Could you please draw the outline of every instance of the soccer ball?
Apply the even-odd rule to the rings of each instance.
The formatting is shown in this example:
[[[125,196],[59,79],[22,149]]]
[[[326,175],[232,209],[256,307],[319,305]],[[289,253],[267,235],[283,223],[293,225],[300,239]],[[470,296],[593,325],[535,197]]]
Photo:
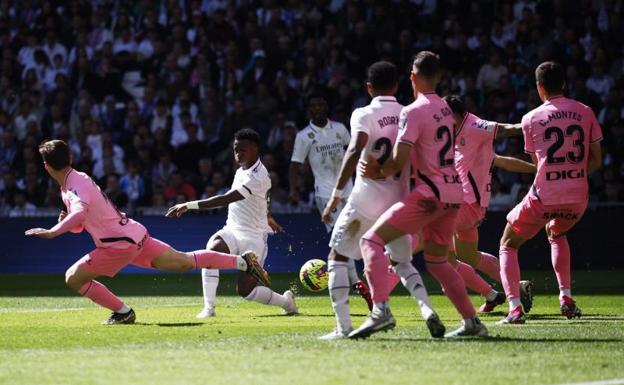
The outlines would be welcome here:
[[[328,286],[328,282],[329,276],[327,270],[327,264],[325,261],[318,259],[312,259],[308,261],[301,267],[299,276],[302,285],[309,291],[316,292],[326,289]]]

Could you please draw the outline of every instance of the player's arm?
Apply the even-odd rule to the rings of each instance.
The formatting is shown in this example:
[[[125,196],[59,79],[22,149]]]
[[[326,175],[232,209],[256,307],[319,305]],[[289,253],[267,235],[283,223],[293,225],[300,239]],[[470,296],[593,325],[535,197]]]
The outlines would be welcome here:
[[[495,155],[493,163],[495,167],[498,167],[510,172],[519,173],[536,173],[536,166],[533,164],[514,157],[509,157],[505,156]]]
[[[370,157],[365,161],[360,162],[360,170],[364,176],[374,179],[383,178],[397,173],[402,170],[405,165],[408,161],[412,147],[411,143],[403,141],[398,141],[393,148],[392,156],[382,165],[379,164],[376,159]]]
[[[294,161],[291,161],[289,167],[289,183],[290,189],[288,198],[290,203],[294,205],[298,204],[300,199],[298,187],[299,183],[299,174],[302,163]]]
[[[51,239],[77,228],[81,227],[86,218],[88,208],[86,204],[80,202],[72,204],[71,212],[65,215],[55,226],[50,229],[38,228],[29,229],[25,233],[26,236],[36,236],[45,239]]]
[[[267,223],[274,233],[279,233],[284,232],[284,230],[282,226],[278,223],[272,215],[271,204],[272,200],[271,199],[271,189],[269,189],[267,193]]]
[[[502,123],[497,123],[497,128],[496,132],[495,139],[502,139],[507,137],[516,136],[522,136],[522,127],[521,123],[514,124]]]
[[[601,145],[599,141],[591,143],[590,144],[588,164],[588,173],[590,174],[598,170],[602,167],[602,156]]]
[[[342,191],[352,176],[356,169],[360,156],[368,141],[368,134],[358,131],[349,143],[341,167],[338,178],[331,197],[323,211],[322,220],[327,223],[330,223],[332,219],[331,214],[338,205],[342,196]]]
[[[165,215],[168,217],[179,217],[189,210],[206,210],[228,205],[234,202],[239,201],[245,198],[238,190],[231,190],[225,194],[214,196],[207,199],[187,202],[175,205],[170,208]]]

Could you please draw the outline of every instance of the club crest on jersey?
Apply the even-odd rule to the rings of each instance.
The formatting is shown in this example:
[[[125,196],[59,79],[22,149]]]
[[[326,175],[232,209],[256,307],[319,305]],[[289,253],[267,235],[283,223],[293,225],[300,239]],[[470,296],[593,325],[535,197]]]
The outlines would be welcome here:
[[[466,142],[464,137],[462,137],[460,142],[461,146],[465,146]]]
[[[399,133],[401,133],[402,134],[405,130],[407,126],[407,115],[401,115],[399,121]]]
[[[493,122],[488,121],[480,119],[476,121],[476,124],[477,128],[485,130],[487,132],[493,132],[496,126],[497,125]]]
[[[310,132],[309,134],[308,132],[308,138],[310,139],[314,139],[315,136],[314,133]]]

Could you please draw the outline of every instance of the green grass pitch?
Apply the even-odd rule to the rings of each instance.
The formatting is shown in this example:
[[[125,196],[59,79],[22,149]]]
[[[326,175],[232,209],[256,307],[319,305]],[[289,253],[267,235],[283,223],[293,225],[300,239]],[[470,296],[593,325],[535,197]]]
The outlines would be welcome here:
[[[247,302],[234,296],[233,277],[224,276],[219,291],[216,319],[195,320],[201,304],[199,275],[124,275],[104,282],[137,311],[137,324],[108,327],[99,324],[109,314],[85,299],[73,295],[64,285],[62,276],[28,276],[0,275],[0,384],[268,384],[272,385],[325,384],[520,384],[559,384],[624,377],[624,280],[620,271],[608,272],[574,272],[576,298],[585,316],[579,320],[566,320],[559,316],[555,282],[552,272],[524,274],[535,281],[538,294],[527,324],[520,326],[498,326],[494,323],[503,316],[502,311],[482,317],[492,336],[486,339],[432,340],[417,313],[416,304],[400,289],[395,290],[391,303],[398,325],[394,332],[377,334],[365,341],[318,341],[316,337],[332,329],[334,320],[327,294],[298,297],[301,315],[290,317],[280,316],[280,309]],[[426,277],[435,306],[449,330],[459,325],[458,316],[447,299],[440,294],[439,286]],[[356,326],[364,319],[366,312],[364,301],[352,296],[350,300]],[[276,275],[275,289],[285,290],[294,280],[294,275]],[[480,299],[473,295],[474,305],[480,305]]]

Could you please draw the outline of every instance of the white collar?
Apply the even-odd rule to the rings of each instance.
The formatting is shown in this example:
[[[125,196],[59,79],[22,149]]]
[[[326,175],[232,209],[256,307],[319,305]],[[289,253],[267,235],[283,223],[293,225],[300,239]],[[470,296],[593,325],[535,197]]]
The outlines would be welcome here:
[[[321,127],[314,124],[313,124],[311,120],[309,124],[310,126],[310,127],[317,131],[323,130],[329,128],[331,128],[331,120],[328,119],[327,123],[325,126]]]
[[[376,102],[374,103],[391,102],[397,102],[396,98],[393,96],[377,96],[372,99],[371,103]]]

